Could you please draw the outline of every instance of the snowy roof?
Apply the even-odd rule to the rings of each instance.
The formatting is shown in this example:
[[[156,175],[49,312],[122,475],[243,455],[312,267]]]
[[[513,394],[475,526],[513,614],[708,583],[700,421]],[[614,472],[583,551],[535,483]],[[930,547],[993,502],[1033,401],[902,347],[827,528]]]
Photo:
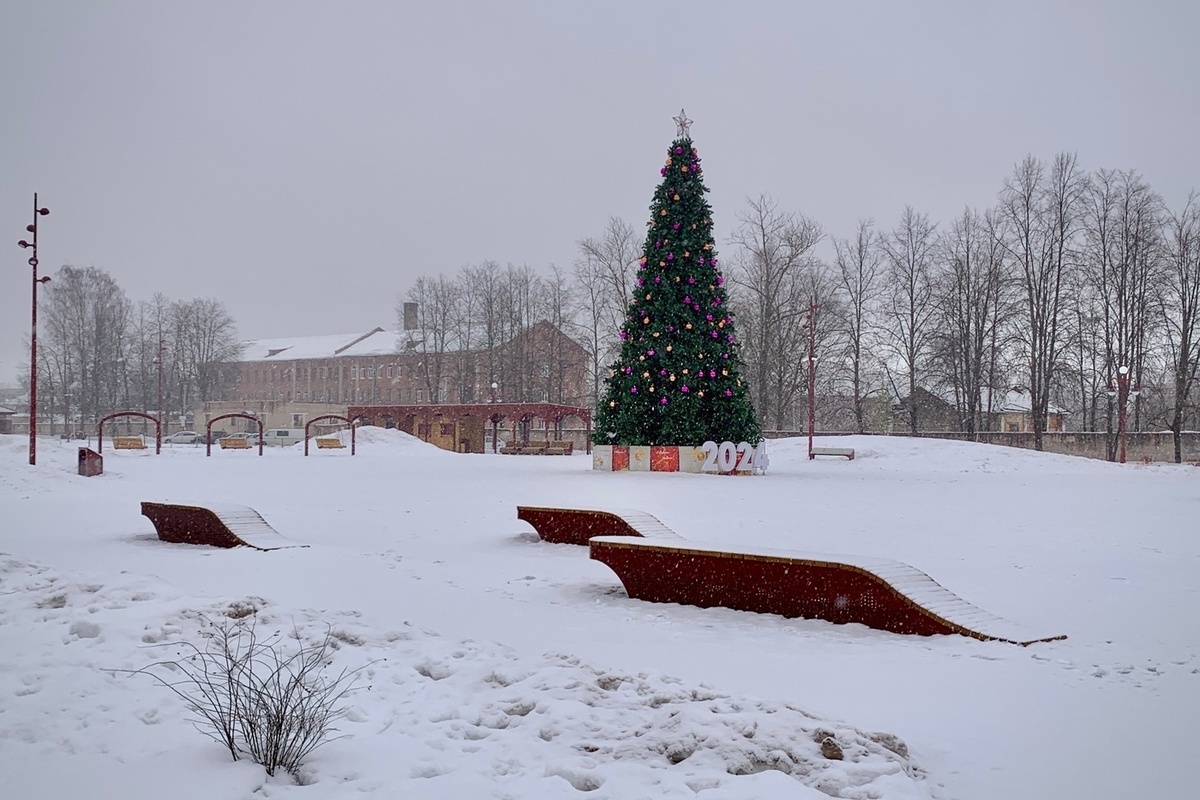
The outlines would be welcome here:
[[[241,362],[260,361],[284,361],[326,358],[341,356],[363,356],[388,354],[400,351],[400,338],[397,333],[377,327],[366,332],[332,335],[289,337],[244,341],[240,358]]]
[[[15,410],[8,408],[4,406],[0,406],[0,414],[16,414]]]
[[[1027,389],[1017,386],[1008,390],[1000,404],[992,410],[1003,413],[1030,413],[1032,409],[1031,396]],[[1070,414],[1069,410],[1063,408],[1053,403],[1049,403],[1047,410],[1049,414]],[[982,391],[982,405],[986,410],[989,400],[988,391],[985,387]]]

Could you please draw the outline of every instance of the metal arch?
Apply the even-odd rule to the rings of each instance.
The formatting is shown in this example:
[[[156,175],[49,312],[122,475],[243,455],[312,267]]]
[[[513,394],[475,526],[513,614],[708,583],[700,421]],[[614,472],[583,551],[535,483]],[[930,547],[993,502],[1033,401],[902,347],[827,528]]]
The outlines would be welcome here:
[[[256,422],[258,427],[258,440],[259,456],[263,456],[263,435],[264,427],[262,421],[257,417],[249,414],[241,413],[228,413],[216,417],[210,420],[206,425],[206,431],[205,435],[206,445],[206,457],[211,456],[211,430],[214,423],[220,420],[228,418],[243,418]]]
[[[304,455],[309,456],[309,428],[315,423],[320,420],[329,419],[334,419],[346,422],[350,429],[351,433],[351,456],[355,455],[356,451],[356,426],[352,420],[348,417],[334,414],[327,414],[309,420],[305,425],[305,430]]]
[[[106,421],[115,418],[129,416],[139,417],[152,421],[156,426],[156,455],[161,454],[161,423],[159,419],[143,412],[127,411],[115,412],[104,417],[97,422],[97,452],[102,454],[103,440],[103,427]]]

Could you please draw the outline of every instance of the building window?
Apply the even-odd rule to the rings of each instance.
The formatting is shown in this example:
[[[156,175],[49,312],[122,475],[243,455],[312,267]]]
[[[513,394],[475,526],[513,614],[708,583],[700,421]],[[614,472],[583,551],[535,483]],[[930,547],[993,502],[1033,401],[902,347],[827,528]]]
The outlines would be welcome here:
[[[423,402],[424,397],[424,393],[422,388],[416,388],[416,402]]]
[[[393,365],[388,365],[386,369],[386,378],[393,378]]]

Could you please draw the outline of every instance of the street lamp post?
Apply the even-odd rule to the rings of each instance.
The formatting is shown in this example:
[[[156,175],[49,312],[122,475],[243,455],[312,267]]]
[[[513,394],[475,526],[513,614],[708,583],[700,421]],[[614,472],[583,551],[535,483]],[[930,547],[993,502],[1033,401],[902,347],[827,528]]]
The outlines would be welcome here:
[[[1118,416],[1117,427],[1118,448],[1117,459],[1119,463],[1126,463],[1127,447],[1127,425],[1128,403],[1131,396],[1135,397],[1140,393],[1139,389],[1130,389],[1129,366],[1122,365],[1117,368],[1117,385],[1115,391],[1110,384],[1108,392],[1110,397],[1116,396]]]
[[[22,239],[18,244],[23,248],[32,248],[32,254],[28,261],[32,269],[31,351],[30,362],[29,418],[29,465],[36,465],[37,403],[37,286],[50,280],[49,276],[38,279],[38,217],[49,214],[48,208],[39,207],[37,192],[33,197],[33,223],[25,229],[32,234],[32,243]]]
[[[497,412],[492,412],[490,420],[492,424],[492,449],[494,455],[497,451],[498,417]],[[490,402],[494,404],[498,402],[497,394],[498,390],[498,383],[492,381],[491,390]]]
[[[807,411],[808,443],[808,460],[814,460],[813,443],[815,420],[815,336],[816,304],[814,300],[810,299],[807,317],[808,334],[808,356],[807,360],[808,372],[808,407]]]
[[[162,384],[163,362],[163,354],[165,346],[160,333],[158,350],[156,362],[157,368],[157,416],[158,418],[156,446],[161,449],[163,430],[163,422],[164,418],[163,407],[163,391]]]

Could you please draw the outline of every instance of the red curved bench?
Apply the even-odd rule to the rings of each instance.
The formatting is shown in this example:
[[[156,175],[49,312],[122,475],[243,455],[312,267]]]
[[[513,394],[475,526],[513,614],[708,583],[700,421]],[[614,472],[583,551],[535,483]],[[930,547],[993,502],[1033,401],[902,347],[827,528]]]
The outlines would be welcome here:
[[[141,513],[153,523],[160,539],[167,542],[206,545],[225,548],[246,546],[263,551],[304,546],[289,542],[270,526],[257,511],[247,506],[228,504],[199,506],[167,503],[141,502]]]
[[[924,635],[956,634],[1023,645],[1067,637],[1032,631],[978,608],[944,588],[925,573],[903,562],[854,556],[836,556],[781,550],[709,546],[685,540],[650,514],[641,511],[518,507],[518,517],[532,524],[545,542],[588,544],[591,558],[609,566],[617,575],[631,598],[707,607],[716,606],[788,617],[817,618],[836,623],[858,623],[895,633]]]

